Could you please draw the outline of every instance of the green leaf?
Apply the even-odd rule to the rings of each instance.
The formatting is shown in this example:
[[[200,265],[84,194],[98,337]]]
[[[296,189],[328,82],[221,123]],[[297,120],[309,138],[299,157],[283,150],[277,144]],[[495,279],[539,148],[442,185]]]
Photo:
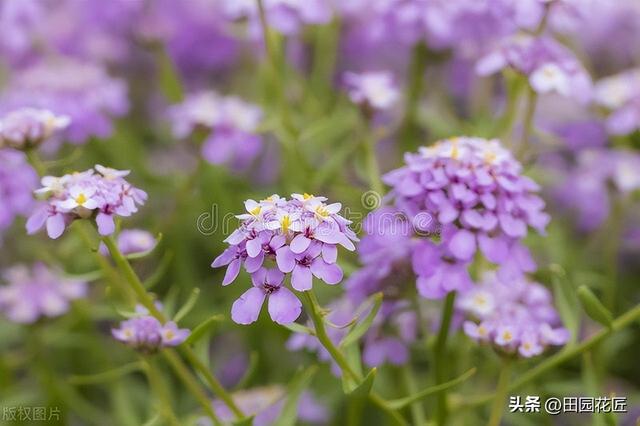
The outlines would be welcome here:
[[[242,419],[232,422],[232,425],[235,426],[252,426],[253,424],[254,416],[249,416],[251,417],[246,417]]]
[[[176,314],[172,320],[177,323],[189,313],[195,305],[198,299],[200,292],[199,288],[194,288],[191,293],[189,297],[185,303]]]
[[[258,366],[259,362],[259,355],[257,351],[252,351],[250,355],[249,364],[243,376],[234,387],[234,389],[240,389],[245,388],[252,379],[257,371]]]
[[[340,344],[341,347],[346,347],[358,341],[358,339],[364,335],[370,327],[374,319],[377,314],[382,302],[382,293],[380,292],[369,297],[360,307],[367,306],[370,303],[374,303],[368,314],[363,321],[357,323],[342,340]],[[357,310],[361,312],[361,307]]]
[[[315,336],[315,332],[316,331],[311,328],[298,323],[291,323],[287,324],[280,324],[285,328],[286,328],[291,331],[297,333],[302,333],[310,335]]]
[[[132,372],[142,370],[144,367],[141,362],[133,362],[111,370],[91,375],[76,375],[68,377],[68,383],[75,385],[81,385],[102,383],[117,379]]]
[[[288,385],[286,394],[287,396],[284,406],[278,419],[275,424],[275,426],[295,426],[297,420],[298,402],[302,393],[308,386],[319,367],[312,365],[306,369],[297,373]]]
[[[462,383],[475,374],[476,368],[474,367],[457,378],[439,385],[427,388],[412,395],[403,398],[387,401],[390,408],[397,409],[401,409],[416,401],[423,399],[428,396],[434,395],[458,385]]]
[[[348,395],[352,398],[363,398],[367,397],[370,393],[373,386],[374,381],[377,374],[377,368],[372,368],[362,381],[362,382],[355,387]]]
[[[613,315],[600,301],[589,288],[583,285],[578,288],[577,295],[585,311],[590,318],[611,329],[613,321]]]
[[[173,253],[168,250],[163,257],[155,271],[148,278],[144,280],[143,284],[146,289],[150,289],[157,284],[166,273],[170,265],[173,258]]]
[[[578,331],[579,323],[578,310],[578,302],[574,288],[568,278],[564,269],[557,264],[550,265],[552,288],[553,286],[554,299],[558,308],[559,313],[563,323],[567,329],[571,332],[571,342],[575,342]]]
[[[185,341],[183,344],[188,345],[193,345],[203,337],[218,323],[223,321],[224,317],[219,314],[215,314],[210,317],[206,320],[195,327],[193,331]]]

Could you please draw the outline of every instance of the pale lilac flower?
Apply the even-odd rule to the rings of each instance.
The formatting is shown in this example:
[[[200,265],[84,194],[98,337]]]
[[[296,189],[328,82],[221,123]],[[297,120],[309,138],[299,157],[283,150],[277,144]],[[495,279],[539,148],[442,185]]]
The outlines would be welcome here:
[[[529,272],[535,268],[528,259],[526,248],[519,243],[527,235],[529,226],[542,234],[550,217],[544,212],[544,201],[535,194],[540,189],[533,180],[521,174],[521,166],[498,141],[478,138],[460,137],[441,141],[431,146],[421,148],[418,154],[405,154],[406,166],[388,173],[383,180],[392,187],[390,197],[399,211],[406,215],[420,234],[438,232],[441,238],[438,244],[428,241],[416,245],[413,254],[413,268],[418,277],[418,290],[424,297],[439,298],[451,290],[466,290],[471,284],[466,268],[478,250],[491,262],[508,268],[508,272]],[[509,254],[523,252],[516,258]]]
[[[31,108],[19,108],[0,118],[0,147],[8,147],[16,149],[27,149],[35,147],[39,145],[67,127],[71,121],[68,116],[59,116],[48,110]]]
[[[550,291],[540,284],[522,279],[504,281],[494,273],[485,273],[481,282],[469,291],[461,295],[455,307],[467,317],[463,327],[464,332],[475,341],[492,345],[501,352],[513,353],[517,352],[520,356],[528,358],[541,354],[549,346],[563,346],[569,339],[569,332],[561,326],[558,313],[554,307]]]
[[[276,422],[283,410],[287,394],[284,387],[277,385],[272,385],[234,392],[232,398],[245,415],[253,416],[253,426],[270,426]],[[297,407],[296,420],[309,424],[327,424],[329,414],[325,406],[318,402],[314,395],[306,391],[301,394]],[[233,413],[222,400],[213,400],[213,407],[218,417],[225,422],[232,422],[235,417]],[[198,426],[212,426],[211,420],[204,417],[198,420]]]
[[[34,203],[32,193],[37,185],[37,174],[27,162],[24,153],[6,149],[0,149],[0,233],[11,225],[17,216],[28,215],[32,210]]]
[[[10,321],[18,323],[33,323],[43,317],[56,317],[68,312],[71,301],[86,297],[88,291],[86,283],[78,280],[64,278],[41,263],[37,263],[30,269],[24,266],[16,266],[8,269],[3,276],[8,285],[0,287],[0,310]]]
[[[604,78],[598,81],[595,86],[595,101],[600,105],[608,109],[611,113],[607,119],[606,124],[609,133],[615,135],[624,135],[629,134],[640,128],[640,68],[628,70],[616,75]]]
[[[90,218],[95,220],[100,235],[111,235],[115,230],[115,216],[127,217],[138,211],[137,205],[143,205],[148,195],[143,191],[134,187],[123,178],[129,171],[120,171],[96,165],[95,169],[90,169],[84,172],[65,175],[61,177],[46,176],[42,180],[43,187],[35,193],[46,199],[29,218],[26,227],[29,234],[33,234],[45,226],[50,238],[55,239],[59,237],[73,220]]]
[[[542,94],[554,92],[564,96],[573,98],[583,103],[590,101],[592,96],[592,83],[589,74],[571,51],[553,39],[545,36],[536,37],[521,34],[503,40],[498,47],[478,61],[476,65],[476,72],[480,75],[489,75],[508,67],[526,76],[532,89],[538,93]]]
[[[400,93],[391,73],[383,71],[377,72],[369,72],[359,73],[349,72],[345,73],[343,78],[347,92],[352,102],[373,110],[388,110],[396,104],[400,97]]]
[[[256,320],[263,302],[268,295],[272,320],[283,323],[294,321],[300,313],[298,299],[282,284],[285,274],[291,274],[292,287],[300,292],[311,289],[313,275],[329,284],[338,284],[343,278],[343,271],[337,264],[337,246],[341,245],[350,251],[355,249],[353,242],[359,240],[349,227],[350,221],[339,215],[340,203],[324,204],[325,197],[295,194],[289,201],[275,194],[263,200],[246,200],[245,205],[246,212],[236,216],[242,220],[240,227],[224,240],[231,245],[211,263],[213,268],[228,265],[222,285],[227,285],[237,277],[243,264],[252,277],[254,287],[247,292],[234,304],[233,317],[236,322],[247,324]],[[280,311],[278,305],[286,300],[291,311]],[[279,269],[265,269],[264,263],[275,265]]]
[[[180,329],[175,322],[169,321],[163,325],[158,319],[145,313],[140,314],[122,322],[118,328],[112,330],[112,334],[115,339],[145,353],[153,353],[161,348],[178,346],[186,340],[190,333],[189,329]]]
[[[133,229],[129,230],[124,230],[119,233],[117,240],[117,245],[120,252],[125,255],[139,254],[149,252],[155,247],[158,242],[154,235],[147,231],[139,229]],[[102,242],[100,245],[100,251],[104,256],[108,255],[108,249]]]
[[[112,133],[112,118],[123,116],[128,110],[127,88],[125,82],[111,77],[103,67],[97,64],[67,58],[50,62],[42,61],[13,75],[9,82],[8,87],[0,96],[0,108],[4,113],[22,107],[40,108],[49,110],[56,115],[70,117],[70,122],[65,132],[66,138],[73,143],[84,143],[91,137],[106,138]]]
[[[262,150],[262,138],[258,133],[258,127],[262,118],[262,112],[260,108],[231,96],[223,97],[212,91],[197,92],[189,96],[181,103],[171,107],[169,114],[174,134],[178,138],[183,139],[191,135],[197,130],[202,130],[209,133],[202,146],[202,156],[212,164],[225,164],[239,170],[243,170],[249,167],[253,161]]]

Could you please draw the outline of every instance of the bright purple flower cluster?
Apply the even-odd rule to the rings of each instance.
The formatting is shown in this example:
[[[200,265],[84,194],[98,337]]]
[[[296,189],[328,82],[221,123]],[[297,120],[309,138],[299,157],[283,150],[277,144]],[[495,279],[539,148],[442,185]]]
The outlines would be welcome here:
[[[613,112],[608,118],[606,123],[608,132],[615,135],[625,135],[631,133],[636,130],[640,129],[640,68],[635,68],[600,80],[596,83],[594,96],[595,102]]]
[[[346,72],[343,77],[347,92],[352,102],[372,110],[387,110],[393,107],[397,102],[400,96],[400,93],[391,73],[383,71],[372,71],[362,73]]]
[[[211,91],[206,91],[191,95],[181,103],[172,107],[169,113],[173,127],[173,133],[178,138],[183,139],[189,136],[196,130],[201,129],[210,133],[202,145],[202,156],[212,164],[226,164],[236,169],[246,169],[259,153],[262,147],[262,137],[256,132],[263,115],[261,109],[236,97],[230,96],[225,97]]]
[[[300,302],[284,285],[285,274],[291,274],[291,286],[299,292],[312,289],[312,276],[316,277],[329,284],[338,284],[343,278],[343,271],[337,264],[337,246],[341,245],[349,250],[356,250],[353,241],[359,240],[348,226],[351,222],[340,215],[341,203],[325,204],[326,198],[305,194],[293,194],[289,201],[275,194],[261,201],[248,200],[244,203],[247,213],[236,216],[243,222],[225,241],[231,246],[212,262],[212,267],[228,266],[222,285],[230,284],[238,275],[242,263],[252,276],[253,287],[245,293],[233,304],[232,317],[237,323],[248,324],[256,321],[265,298],[269,297],[269,311],[272,319],[279,323],[295,322],[301,311]],[[269,264],[276,267],[270,270]]]
[[[545,36],[537,37],[519,34],[501,41],[500,45],[493,51],[478,61],[476,65],[476,72],[481,75],[488,75],[509,67],[526,76],[533,90],[541,94],[554,92],[564,96],[573,98],[583,103],[590,102],[592,94],[592,83],[589,74],[571,51],[553,39]]]
[[[95,219],[100,235],[111,235],[115,230],[115,216],[127,217],[138,211],[137,205],[143,205],[147,198],[147,194],[143,191],[134,187],[123,178],[128,175],[130,171],[120,171],[96,164],[95,169],[65,175],[61,177],[45,176],[42,180],[43,187],[35,191],[37,195],[46,197],[46,202],[31,215],[26,226],[28,233],[32,234],[45,227],[50,238],[55,239],[62,235],[67,225],[76,219]]]
[[[0,231],[4,230],[12,224],[16,216],[29,214],[32,210],[34,202],[32,194],[37,185],[37,174],[27,162],[24,154],[13,150],[5,149],[0,149]]]
[[[175,322],[169,321],[163,325],[159,320],[148,314],[144,308],[138,308],[139,315],[122,322],[119,328],[111,330],[114,338],[143,352],[148,353],[154,353],[159,349],[165,347],[172,347],[180,345],[190,334],[190,330],[186,329],[179,329]]]
[[[37,146],[68,126],[70,122],[69,117],[56,115],[49,110],[30,108],[26,107],[15,110],[6,115],[0,119],[0,148],[5,147],[17,149],[29,149]]]
[[[128,110],[127,87],[123,81],[110,77],[102,66],[92,63],[68,59],[51,62],[41,62],[13,75],[6,90],[0,97],[0,105],[2,110],[7,112],[20,107],[30,107],[47,109],[58,115],[68,116],[71,120],[65,134],[71,143],[83,143],[90,137],[108,137],[112,130],[112,118],[124,115]]]
[[[0,310],[10,321],[18,323],[33,323],[42,317],[54,317],[59,316],[67,312],[71,301],[77,299],[85,297],[88,291],[86,283],[81,281],[65,278],[56,273],[41,263],[37,263],[30,269],[24,266],[16,266],[8,269],[3,275],[9,285],[0,287]]]
[[[483,343],[488,342],[502,352],[512,353],[516,351],[523,357],[531,357],[541,354],[547,346],[563,346],[570,338],[570,332],[561,326],[558,315],[553,305],[551,294],[548,289],[540,284],[522,279],[505,283],[495,274],[487,273],[482,282],[458,299],[457,308],[469,318],[463,325],[464,332],[473,339]]]
[[[431,146],[421,148],[418,154],[405,154],[406,166],[388,173],[383,180],[393,187],[390,195],[398,209],[407,216],[418,233],[439,232],[440,243],[424,240],[415,246],[413,253],[413,268],[418,277],[417,283],[420,294],[429,298],[442,298],[448,291],[469,289],[472,282],[465,268],[479,249],[490,262],[501,265],[501,273],[511,275],[536,269],[527,250],[519,241],[526,236],[528,225],[542,233],[550,218],[544,211],[544,201],[535,194],[540,188],[533,180],[521,174],[521,166],[498,141],[478,138],[462,137],[443,140]]]

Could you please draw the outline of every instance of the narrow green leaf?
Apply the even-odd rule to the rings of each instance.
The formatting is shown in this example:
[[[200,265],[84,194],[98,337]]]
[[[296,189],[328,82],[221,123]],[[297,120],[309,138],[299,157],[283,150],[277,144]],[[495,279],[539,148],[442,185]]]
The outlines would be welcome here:
[[[189,297],[185,303],[176,314],[173,319],[176,322],[178,322],[186,316],[192,309],[195,305],[198,299],[200,292],[199,288],[194,288],[191,293]]]
[[[297,373],[288,385],[286,394],[287,396],[284,406],[278,419],[275,424],[275,426],[295,426],[297,422],[298,401],[302,393],[308,386],[319,367],[313,365]]]
[[[280,324],[285,328],[286,328],[291,331],[297,333],[302,333],[310,335],[315,336],[315,332],[316,331],[311,328],[298,323],[291,323],[287,324]]]
[[[245,417],[245,418],[232,422],[233,426],[252,426],[253,424],[254,416],[249,416],[251,417]]]
[[[160,262],[154,273],[144,280],[143,284],[146,289],[150,289],[157,284],[166,273],[170,265],[173,258],[173,252],[167,251]]]
[[[589,288],[583,285],[578,288],[577,295],[585,311],[590,318],[607,327],[611,328],[613,321],[613,315],[600,301],[592,292]]]
[[[374,381],[377,374],[377,368],[372,368],[362,381],[362,382],[355,387],[348,395],[352,398],[363,398],[367,397],[370,393],[373,386]]]
[[[434,395],[458,385],[462,383],[475,374],[476,368],[474,367],[457,378],[439,385],[427,388],[412,395],[402,398],[389,401],[388,402],[389,407],[396,409],[401,409],[416,401],[420,400],[428,396]]]
[[[133,362],[111,370],[91,375],[76,375],[68,377],[68,383],[75,385],[81,385],[102,383],[117,379],[132,372],[142,370],[144,367],[141,362]]]
[[[257,370],[259,362],[259,355],[257,351],[252,351],[250,355],[249,364],[243,376],[234,387],[236,389],[242,389],[246,387],[249,382],[253,379]]]
[[[213,328],[215,324],[224,320],[223,316],[219,314],[215,314],[197,326],[195,328],[183,344],[188,345],[193,345],[208,333]]]
[[[568,278],[563,268],[557,264],[550,265],[551,276],[551,280],[555,301],[561,318],[564,325],[571,333],[571,342],[575,342],[579,326],[578,307],[579,303],[576,296],[575,290]]]
[[[366,306],[370,303],[374,303],[364,320],[356,324],[343,339],[340,344],[340,346],[345,347],[354,343],[367,332],[377,314],[382,302],[382,293],[379,292],[368,298],[361,306]],[[359,307],[358,311],[360,311]]]

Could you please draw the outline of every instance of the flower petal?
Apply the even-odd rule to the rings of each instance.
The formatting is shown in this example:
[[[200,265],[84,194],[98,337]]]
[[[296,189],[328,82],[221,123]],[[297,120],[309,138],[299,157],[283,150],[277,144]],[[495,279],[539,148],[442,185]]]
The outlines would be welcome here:
[[[288,324],[293,322],[301,315],[302,305],[299,299],[286,287],[281,287],[280,289],[274,292],[269,296],[268,305],[268,311],[273,321],[279,324]]]
[[[232,320],[238,324],[246,325],[254,322],[258,319],[260,311],[266,295],[263,290],[256,287],[252,287],[240,296],[233,304],[231,311]]]
[[[276,251],[276,262],[280,270],[285,273],[291,272],[294,268],[296,264],[295,259],[295,255],[286,245]]]
[[[304,291],[312,289],[312,276],[310,268],[304,266],[296,265],[292,273],[291,284],[293,288],[299,291]]]

